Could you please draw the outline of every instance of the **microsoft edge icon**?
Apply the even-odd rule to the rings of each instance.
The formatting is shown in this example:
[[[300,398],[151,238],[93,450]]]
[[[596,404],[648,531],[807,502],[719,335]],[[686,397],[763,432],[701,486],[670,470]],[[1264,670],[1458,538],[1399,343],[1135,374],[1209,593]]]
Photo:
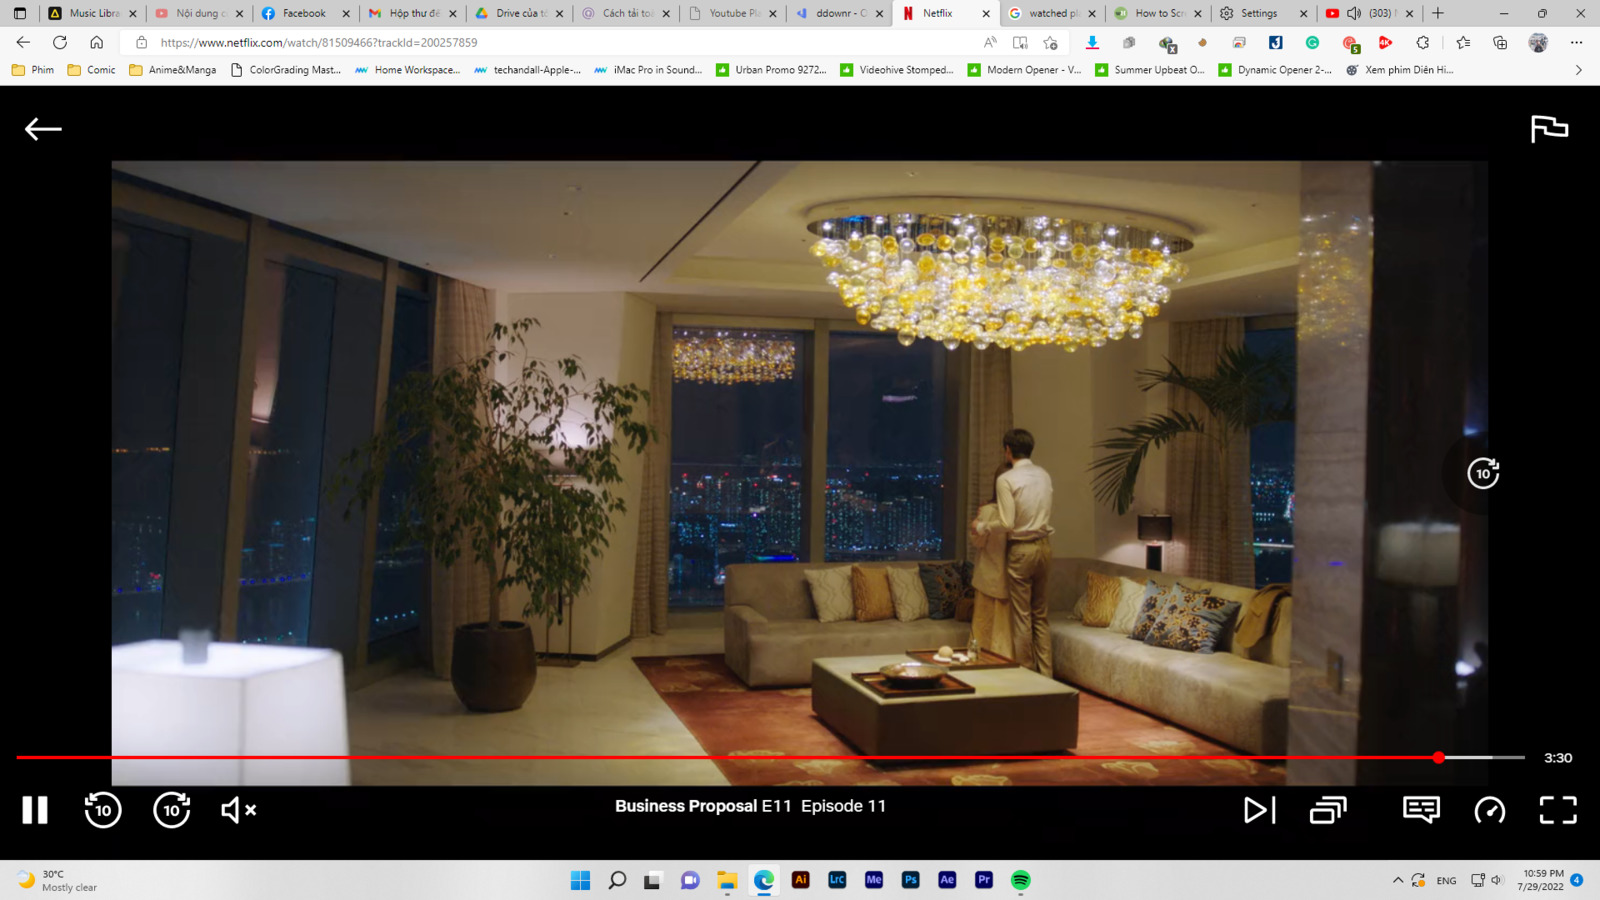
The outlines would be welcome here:
[[[269,21],[275,18],[275,11],[273,7],[268,6],[263,8],[261,14],[264,21]]]
[[[762,897],[770,897],[778,894],[778,867],[774,865],[758,865],[749,866],[749,892],[751,896]]]

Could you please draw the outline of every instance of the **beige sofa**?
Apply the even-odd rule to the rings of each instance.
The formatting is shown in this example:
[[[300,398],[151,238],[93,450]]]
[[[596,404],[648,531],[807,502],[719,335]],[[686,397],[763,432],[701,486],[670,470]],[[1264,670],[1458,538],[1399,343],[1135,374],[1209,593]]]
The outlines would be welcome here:
[[[823,624],[818,619],[804,574],[807,569],[841,567],[841,564],[785,563],[729,564],[725,580],[725,659],[730,668],[751,687],[798,686],[811,684],[813,658],[836,656],[862,656],[899,653],[911,649],[966,645],[971,623],[926,618],[904,623],[895,618],[872,622],[846,621]],[[916,562],[863,563],[865,567],[915,568]]]
[[[1163,584],[1181,581],[1185,586],[1211,589],[1214,596],[1247,604],[1255,589],[1175,576],[1099,560],[1054,559],[1050,583],[1054,677],[1127,703],[1238,749],[1255,754],[1278,755],[1286,753],[1292,597],[1281,601],[1274,631],[1248,650],[1233,646],[1231,626],[1222,646],[1213,654],[1198,654],[1149,646],[1106,628],[1089,627],[1071,616],[1071,610],[1086,588],[1088,571]]]
[[[1291,600],[1283,601],[1275,630],[1247,652],[1232,646],[1232,627],[1216,654],[1196,654],[1149,646],[1104,628],[1092,628],[1071,617],[1071,610],[1085,591],[1088,571],[1168,584],[1177,581],[1244,604],[1255,594],[1254,589],[1173,576],[1095,559],[1056,558],[1049,582],[1054,675],[1057,679],[1114,698],[1212,738],[1228,746],[1253,753],[1274,755],[1286,753]],[[829,567],[810,563],[761,563],[728,565],[725,586],[725,653],[727,664],[751,687],[810,685],[813,658],[893,654],[916,648],[965,644],[971,623],[944,620],[819,623],[803,572],[808,568]],[[912,567],[917,564],[893,562],[868,566]]]

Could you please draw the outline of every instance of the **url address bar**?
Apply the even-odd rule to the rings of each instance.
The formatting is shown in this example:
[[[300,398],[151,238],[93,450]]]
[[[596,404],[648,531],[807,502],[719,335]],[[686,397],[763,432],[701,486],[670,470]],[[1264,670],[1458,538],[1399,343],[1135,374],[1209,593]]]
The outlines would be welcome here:
[[[644,29],[614,28],[523,28],[444,30],[277,29],[121,30],[120,51],[127,56],[195,55],[234,56],[242,54],[285,57],[362,55],[371,53],[417,55],[458,55],[464,52],[500,56],[613,56],[619,54],[662,56],[722,54],[732,57],[818,54],[831,58],[917,55],[966,57],[1011,50],[1007,39],[1005,47],[984,48],[985,32],[968,31],[829,28],[809,29],[737,28],[694,29],[688,27]],[[1039,66],[1064,61],[1070,42],[1065,30],[1054,30],[1060,50],[1019,52],[1015,55]]]

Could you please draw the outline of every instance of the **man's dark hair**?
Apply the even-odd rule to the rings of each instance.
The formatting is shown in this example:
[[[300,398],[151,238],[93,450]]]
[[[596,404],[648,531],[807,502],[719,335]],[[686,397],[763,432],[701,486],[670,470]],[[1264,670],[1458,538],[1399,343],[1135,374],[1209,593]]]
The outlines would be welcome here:
[[[1035,445],[1034,439],[1031,433],[1023,429],[1012,429],[1003,436],[1003,444],[1011,453],[1014,458],[1021,459],[1030,457]]]

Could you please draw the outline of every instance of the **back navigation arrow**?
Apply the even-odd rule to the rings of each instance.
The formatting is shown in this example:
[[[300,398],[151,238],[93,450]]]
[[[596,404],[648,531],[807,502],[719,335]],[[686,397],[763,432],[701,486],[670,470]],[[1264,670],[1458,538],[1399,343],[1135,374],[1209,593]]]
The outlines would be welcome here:
[[[38,119],[36,116],[24,129],[31,139],[35,141],[39,139],[36,132],[47,131],[51,131],[58,132],[62,131],[62,127],[57,127],[37,126]]]
[[[1276,824],[1276,797],[1269,798],[1270,808],[1247,796],[1244,801],[1244,822],[1248,824],[1270,813],[1269,824]]]
[[[27,43],[31,43],[24,37],[19,37],[16,43],[20,48],[24,47]]]

